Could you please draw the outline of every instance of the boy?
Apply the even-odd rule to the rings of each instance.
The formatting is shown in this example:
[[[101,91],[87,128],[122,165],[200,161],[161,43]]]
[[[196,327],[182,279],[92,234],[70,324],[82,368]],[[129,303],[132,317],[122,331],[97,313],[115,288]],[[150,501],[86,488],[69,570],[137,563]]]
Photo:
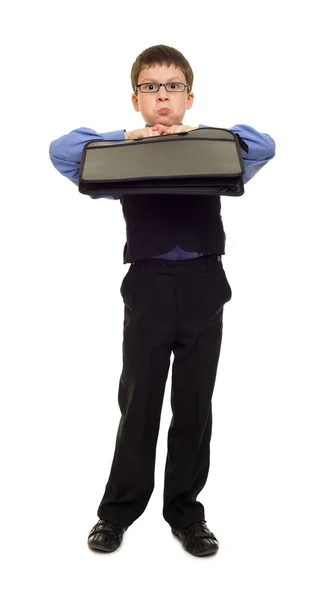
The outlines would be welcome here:
[[[90,548],[110,552],[119,548],[125,531],[145,510],[153,490],[156,447],[165,386],[173,351],[171,403],[173,416],[168,433],[168,448],[164,483],[163,516],[188,552],[196,556],[203,556],[217,552],[220,544],[206,524],[204,507],[196,498],[205,485],[209,469],[209,450],[212,427],[212,399],[222,338],[224,304],[231,299],[232,292],[220,258],[225,252],[225,235],[221,218],[219,196],[124,195],[106,197],[120,200],[126,224],[127,241],[124,248],[124,264],[132,263],[119,288],[124,302],[123,367],[119,384],[118,400],[121,412],[110,476],[97,512],[99,520],[89,533],[88,542]],[[146,127],[129,133],[124,130],[101,134],[86,128],[77,129],[50,143],[50,158],[55,167],[78,186],[78,174],[83,147],[88,141],[130,139],[188,131],[196,128],[182,123],[185,112],[192,107],[194,96],[192,91],[193,73],[190,64],[178,50],[160,44],[144,50],[134,62],[131,73],[133,108],[142,114]],[[250,180],[275,154],[275,142],[269,135],[259,133],[250,126],[238,125],[232,128],[248,144],[248,153],[241,151],[245,166],[244,183]]]

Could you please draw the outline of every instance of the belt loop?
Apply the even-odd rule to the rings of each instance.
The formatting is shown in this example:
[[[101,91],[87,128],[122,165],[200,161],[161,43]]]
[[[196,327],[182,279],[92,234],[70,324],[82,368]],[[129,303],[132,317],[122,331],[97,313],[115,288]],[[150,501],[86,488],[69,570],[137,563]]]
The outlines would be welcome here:
[[[143,273],[145,269],[145,264],[143,261],[141,264],[141,273]]]
[[[209,272],[209,256],[207,255],[205,255],[205,259],[206,271]]]

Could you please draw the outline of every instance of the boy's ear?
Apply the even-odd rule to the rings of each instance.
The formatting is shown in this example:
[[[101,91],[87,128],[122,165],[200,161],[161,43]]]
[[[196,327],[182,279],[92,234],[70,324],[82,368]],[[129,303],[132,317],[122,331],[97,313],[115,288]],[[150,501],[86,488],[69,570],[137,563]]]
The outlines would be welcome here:
[[[139,111],[138,100],[137,96],[134,92],[131,97],[134,108],[137,111]]]
[[[192,92],[190,92],[187,99],[189,106],[188,108],[191,108],[192,105],[194,100],[194,93]]]

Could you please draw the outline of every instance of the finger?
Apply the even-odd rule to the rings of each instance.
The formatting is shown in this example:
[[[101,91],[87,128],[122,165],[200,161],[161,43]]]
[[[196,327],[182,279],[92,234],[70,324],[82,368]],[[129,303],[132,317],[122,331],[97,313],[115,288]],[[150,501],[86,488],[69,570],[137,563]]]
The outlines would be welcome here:
[[[156,124],[153,128],[153,129],[157,129],[161,131],[166,131],[170,128],[168,127],[160,124]]]

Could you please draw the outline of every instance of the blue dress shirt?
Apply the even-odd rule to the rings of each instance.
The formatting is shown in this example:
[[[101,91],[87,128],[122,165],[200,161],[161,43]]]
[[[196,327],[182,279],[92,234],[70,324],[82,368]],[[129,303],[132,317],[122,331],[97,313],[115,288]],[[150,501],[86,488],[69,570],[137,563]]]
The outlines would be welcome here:
[[[51,142],[49,149],[50,160],[56,169],[78,186],[78,176],[81,158],[84,146],[88,142],[101,140],[106,141],[120,140],[125,139],[125,130],[120,130],[104,133],[98,133],[92,129],[83,127],[74,130],[67,134],[62,136]],[[243,125],[236,125],[228,130],[238,134],[245,141],[248,146],[248,154],[241,147],[241,154],[244,162],[245,172],[243,175],[243,181],[244,185],[258,173],[261,168],[275,156],[275,142],[268,134],[260,133],[250,126]],[[178,246],[166,254],[159,255],[151,258],[157,258],[171,260],[183,260],[196,258],[203,255],[203,253],[193,252],[188,252]],[[120,195],[105,196],[99,195],[89,195],[93,199],[106,198],[115,200],[120,199]],[[198,128],[208,127],[208,125],[198,125]],[[145,127],[151,127],[147,123]]]

